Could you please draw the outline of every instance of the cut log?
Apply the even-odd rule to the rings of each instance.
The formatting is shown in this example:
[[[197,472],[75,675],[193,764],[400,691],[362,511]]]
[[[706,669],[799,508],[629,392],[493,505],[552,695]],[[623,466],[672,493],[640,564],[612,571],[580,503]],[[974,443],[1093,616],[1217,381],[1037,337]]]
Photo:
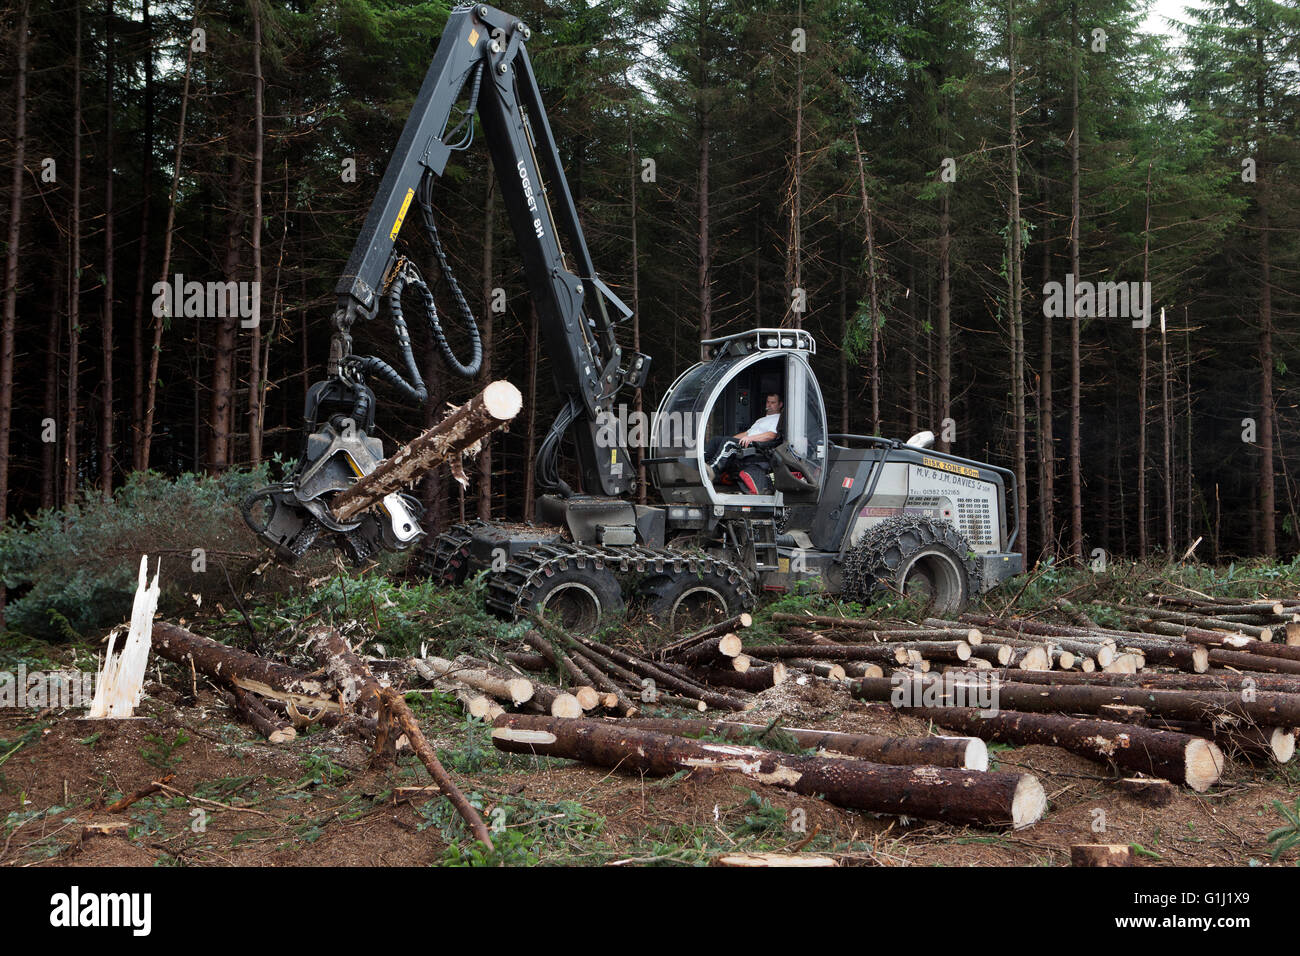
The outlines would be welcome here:
[[[1144,687],[1163,690],[1216,690],[1238,692],[1244,689],[1267,690],[1285,694],[1300,694],[1300,679],[1264,674],[1244,674],[1233,671],[1216,669],[1204,674],[1180,673],[1141,673],[1136,675],[1097,673],[1087,674],[1068,672],[1004,672],[1000,675],[1003,680],[1029,684],[1074,685],[1106,687]]]
[[[1133,653],[1121,653],[1108,665],[1102,669],[1107,673],[1135,674],[1143,667],[1143,658]]]
[[[922,658],[935,662],[966,662],[972,655],[972,647],[964,640],[956,641],[927,641],[909,642],[895,646],[917,652]]]
[[[513,652],[506,652],[504,656],[506,660],[523,670],[537,673],[551,671],[554,665],[544,656],[539,653]]]
[[[1130,867],[1134,865],[1134,854],[1130,845],[1126,844],[1113,845],[1088,844],[1072,846],[1071,851],[1071,865],[1075,867]]]
[[[501,672],[484,662],[462,656],[453,661],[431,656],[422,660],[437,679],[455,681],[498,700],[516,705],[532,700],[535,692],[533,683],[526,679]]]
[[[730,632],[719,637],[707,639],[691,647],[679,650],[664,658],[678,664],[711,666],[736,657],[741,653],[743,646],[741,639],[734,633]]]
[[[1021,646],[1013,648],[1011,665],[1016,668],[1029,671],[1044,671],[1050,669],[1051,663],[1046,648],[1039,646],[1028,647]]]
[[[711,865],[722,867],[756,867],[769,868],[774,867],[817,868],[838,867],[838,863],[834,858],[811,854],[763,852],[764,853],[731,853],[718,856],[711,861]]]
[[[602,705],[603,697],[595,688],[589,685],[583,685],[571,689],[581,708],[585,711],[594,710]]]
[[[1187,721],[1161,720],[1157,726],[1175,731],[1211,737],[1226,752],[1231,756],[1241,755],[1262,758],[1282,764],[1288,763],[1294,756],[1296,748],[1295,732],[1291,728],[1257,727],[1239,722],[1235,724],[1214,721],[1207,724]]]
[[[1009,644],[981,644],[971,649],[971,657],[979,661],[985,661],[999,665],[1009,665],[1014,652]]]
[[[884,676],[883,668],[879,665],[874,663],[855,661],[846,661],[841,664],[848,678],[861,678],[865,677],[878,678]]]
[[[1272,628],[1265,626],[1254,626],[1190,613],[1159,609],[1139,607],[1120,603],[1116,605],[1119,610],[1130,613],[1192,626],[1233,631],[1249,635],[1265,641],[1272,639]]]
[[[322,679],[310,676],[292,667],[274,662],[200,636],[178,626],[163,622],[155,622],[152,631],[152,650],[163,657],[188,668],[192,661],[196,670],[223,684],[237,681],[243,687],[256,690],[256,685],[307,700],[328,700],[333,693]]]
[[[890,765],[922,765],[988,771],[988,752],[984,741],[976,737],[899,737],[845,733],[779,726],[774,731],[791,737],[803,748],[830,752]],[[754,735],[769,730],[764,725],[719,721],[672,720],[639,718],[619,724],[679,736],[715,736],[738,742],[754,741]]]
[[[1178,793],[1176,787],[1169,781],[1157,778],[1142,777],[1144,778],[1123,778],[1116,782],[1117,788],[1126,795],[1142,803],[1152,806],[1165,806],[1171,804]]]
[[[982,678],[974,671],[971,682],[981,682],[985,685],[981,692],[995,694],[996,706],[1004,710],[1095,714],[1101,706],[1118,703],[1143,707],[1149,714],[1177,719],[1208,720],[1220,714],[1248,718],[1264,726],[1300,726],[1300,695],[1260,692],[1247,701],[1244,694],[1194,690],[1160,690],[1129,687],[1086,686],[1078,684],[1043,686],[1028,682],[1003,681],[993,676]],[[923,691],[927,697],[951,697],[955,686],[962,690],[960,682],[944,677],[914,675],[910,687],[890,679],[863,679],[849,683],[852,695],[862,700],[889,702],[896,694],[903,699],[921,700]]]
[[[789,666],[806,672],[820,678],[841,681],[846,679],[847,675],[844,669],[840,664],[830,661],[821,661],[812,659],[796,658],[791,658],[786,660]]]
[[[476,453],[482,439],[511,421],[522,408],[522,397],[518,389],[508,381],[500,380],[491,383],[467,403],[450,411],[442,421],[431,427],[376,466],[374,470],[335,495],[329,504],[338,522],[349,522],[365,511],[381,504],[386,496],[401,490],[424,476],[440,463],[447,462],[458,481],[466,483],[462,460],[463,455]]]
[[[791,642],[804,645],[837,646],[844,642],[830,638],[827,633],[815,631],[800,627],[787,627],[782,632],[782,636]]]
[[[493,744],[506,752],[566,757],[629,772],[669,775],[683,769],[739,772],[752,780],[810,796],[817,795],[837,805],[865,811],[898,814],[957,823],[1021,827],[1037,822],[1047,806],[1042,785],[1031,775],[1002,772],[991,773],[931,767],[892,766],[860,760],[788,755],[758,748],[701,742],[589,720],[562,721],[525,715],[503,715],[493,729]]]
[[[699,643],[747,628],[752,626],[753,618],[747,611],[726,620],[705,627],[660,648],[655,654],[656,659],[664,659]]]
[[[235,685],[230,685],[230,691],[237,711],[245,721],[255,728],[259,733],[271,743],[276,744],[288,742],[296,738],[297,734],[293,726],[273,713],[254,695]]]
[[[575,649],[568,652],[573,663],[593,680],[598,690],[605,695],[603,705],[608,709],[615,709],[624,716],[633,716],[638,712],[638,708],[609,675],[592,660]],[[614,703],[609,702],[612,696]]]
[[[903,663],[908,659],[899,660],[898,654],[902,648],[889,644],[838,644],[830,646],[793,644],[752,647],[748,652],[749,656],[767,660],[789,658],[799,658],[840,661],[853,660],[888,664]]]
[[[697,669],[692,672],[701,682],[709,685],[734,688],[757,693],[783,683],[788,675],[786,664],[778,661],[767,667],[755,667],[743,672],[724,669]]]
[[[1208,648],[1209,663],[1247,671],[1276,674],[1300,674],[1300,660],[1290,660],[1279,657],[1272,657],[1254,653],[1247,653],[1217,648]]]
[[[1225,765],[1222,752],[1210,741],[1184,734],[1098,720],[1045,714],[988,711],[975,708],[927,708],[903,708],[942,726],[989,740],[1020,745],[1041,744],[1057,746],[1083,756],[1113,763],[1120,767],[1183,783],[1198,792],[1203,792],[1219,780]]]
[[[805,614],[796,614],[777,612],[772,615],[772,620],[779,623],[798,624],[804,625],[811,624],[822,626],[838,628],[874,630],[882,628],[881,622],[869,619],[844,618],[833,616]]]
[[[749,710],[750,705],[735,697],[721,694],[673,674],[654,664],[607,645],[599,645],[599,653],[592,642],[578,638],[577,643],[585,648],[588,654],[600,653],[605,659],[614,661],[654,681],[659,688],[674,691],[686,697],[701,700],[709,707],[737,711]]]
[[[567,676],[570,681],[577,687],[588,683],[588,677],[568,656],[565,651],[548,641],[537,630],[528,630],[524,636],[524,641],[533,648],[558,672]]]
[[[730,659],[731,669],[742,674],[752,667],[752,658],[747,655],[742,653]]]

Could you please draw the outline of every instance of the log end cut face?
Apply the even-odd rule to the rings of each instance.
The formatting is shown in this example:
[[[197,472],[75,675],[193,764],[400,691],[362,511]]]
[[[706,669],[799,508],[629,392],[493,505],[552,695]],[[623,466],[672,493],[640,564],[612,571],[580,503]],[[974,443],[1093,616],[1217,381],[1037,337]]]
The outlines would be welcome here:
[[[1022,829],[1035,823],[1045,814],[1047,807],[1047,798],[1041,783],[1034,775],[1021,775],[1014,792],[1011,809],[1013,829]]]
[[[1220,780],[1225,764],[1224,755],[1218,746],[1212,742],[1199,738],[1193,738],[1187,745],[1185,753],[1185,784],[1197,792],[1204,792]]]

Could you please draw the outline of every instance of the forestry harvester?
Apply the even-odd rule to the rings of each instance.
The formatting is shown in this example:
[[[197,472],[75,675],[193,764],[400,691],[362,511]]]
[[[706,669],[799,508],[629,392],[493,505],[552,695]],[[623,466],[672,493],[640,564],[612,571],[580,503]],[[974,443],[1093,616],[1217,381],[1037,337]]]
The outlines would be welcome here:
[[[244,503],[244,519],[283,558],[292,560],[324,534],[355,561],[379,549],[417,548],[412,567],[453,587],[484,570],[488,605],[506,617],[545,611],[582,630],[633,603],[674,630],[751,607],[760,591],[784,591],[804,580],[851,599],[866,601],[885,591],[921,594],[939,615],[957,613],[975,595],[1024,570],[1006,505],[1015,499],[1014,476],[1006,469],[933,451],[928,431],[907,441],[831,433],[813,365],[816,341],[804,330],[764,328],[703,341],[701,361],[679,375],[660,402],[643,462],[661,503],[636,504],[636,468],[617,422],[616,397],[645,383],[651,359],[619,347],[614,331],[632,312],[600,278],[594,267],[530,64],[525,23],[490,6],[455,8],[339,283],[328,376],[308,392],[303,453],[288,481],[257,492]],[[536,479],[541,491],[533,523],[474,521],[427,538],[420,527],[421,505],[410,494],[390,493],[376,509],[340,522],[329,502],[383,460],[381,441],[373,435],[376,379],[415,404],[428,400],[402,313],[402,292],[418,291],[433,337],[454,373],[474,377],[482,363],[477,326],[443,252],[432,209],[432,182],[473,138],[475,113],[486,139],[562,405],[537,454]],[[473,346],[467,363],[448,347],[431,290],[397,238],[410,213],[418,215]],[[405,370],[352,352],[351,326],[383,315],[392,323]],[[774,392],[780,408],[767,441],[707,443],[707,437],[743,434]],[[574,440],[581,492],[562,481],[558,459],[563,438]],[[462,94],[467,99],[457,126],[447,130]]]

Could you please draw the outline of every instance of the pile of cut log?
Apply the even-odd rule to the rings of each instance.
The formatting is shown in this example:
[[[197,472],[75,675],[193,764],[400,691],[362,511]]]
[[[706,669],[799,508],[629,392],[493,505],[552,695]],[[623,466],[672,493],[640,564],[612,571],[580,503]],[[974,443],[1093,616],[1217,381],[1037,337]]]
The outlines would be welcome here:
[[[1225,767],[1225,754],[1285,763],[1294,756],[1300,712],[1300,601],[1235,600],[1150,594],[1145,605],[1106,605],[1109,618],[1120,617],[1122,628],[1099,627],[1085,609],[1060,600],[1056,608],[1073,623],[1063,624],[969,613],[957,620],[927,619],[917,624],[778,613],[788,643],[750,651],[753,656],[787,660],[803,657],[842,664],[869,660],[893,669],[891,675],[867,675],[850,682],[851,693],[860,700],[888,703],[950,730],[1014,744],[1048,743],[1120,768],[1203,791],[1216,784]],[[1129,780],[1121,786],[1147,797],[1163,789],[1144,780]],[[962,706],[975,698],[980,706]]]

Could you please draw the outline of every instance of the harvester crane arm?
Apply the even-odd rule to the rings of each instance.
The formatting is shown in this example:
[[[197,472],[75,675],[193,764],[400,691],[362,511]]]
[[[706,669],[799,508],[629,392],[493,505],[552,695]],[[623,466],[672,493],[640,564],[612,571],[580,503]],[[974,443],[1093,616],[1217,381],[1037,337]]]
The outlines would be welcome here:
[[[374,427],[374,395],[367,382],[383,380],[409,402],[423,403],[428,394],[414,357],[401,303],[403,290],[418,290],[434,339],[454,372],[472,378],[481,366],[481,350],[473,315],[452,273],[439,238],[432,207],[432,182],[445,171],[451,153],[471,144],[477,112],[492,161],[562,405],[539,449],[537,476],[542,489],[571,495],[556,466],[561,438],[572,431],[586,492],[619,497],[636,487],[629,457],[607,420],[619,390],[643,385],[650,359],[621,351],[614,328],[632,312],[597,275],[560,161],[526,47],[531,31],[521,20],[482,3],[454,8],[337,287],[328,376],[308,391],[304,453],[289,481],[257,492],[244,503],[245,520],[285,559],[302,555],[322,530],[332,531],[355,559],[365,557],[377,546],[402,548],[418,537],[418,501],[403,495],[384,500],[388,523],[336,522],[325,499],[382,460],[382,445],[366,433]],[[443,333],[431,289],[398,243],[403,224],[418,214],[450,292],[470,332],[472,353],[464,363],[453,354]],[[352,354],[353,324],[374,319],[384,310],[391,318],[405,371],[377,357]],[[448,132],[458,100],[469,89],[462,119]]]

